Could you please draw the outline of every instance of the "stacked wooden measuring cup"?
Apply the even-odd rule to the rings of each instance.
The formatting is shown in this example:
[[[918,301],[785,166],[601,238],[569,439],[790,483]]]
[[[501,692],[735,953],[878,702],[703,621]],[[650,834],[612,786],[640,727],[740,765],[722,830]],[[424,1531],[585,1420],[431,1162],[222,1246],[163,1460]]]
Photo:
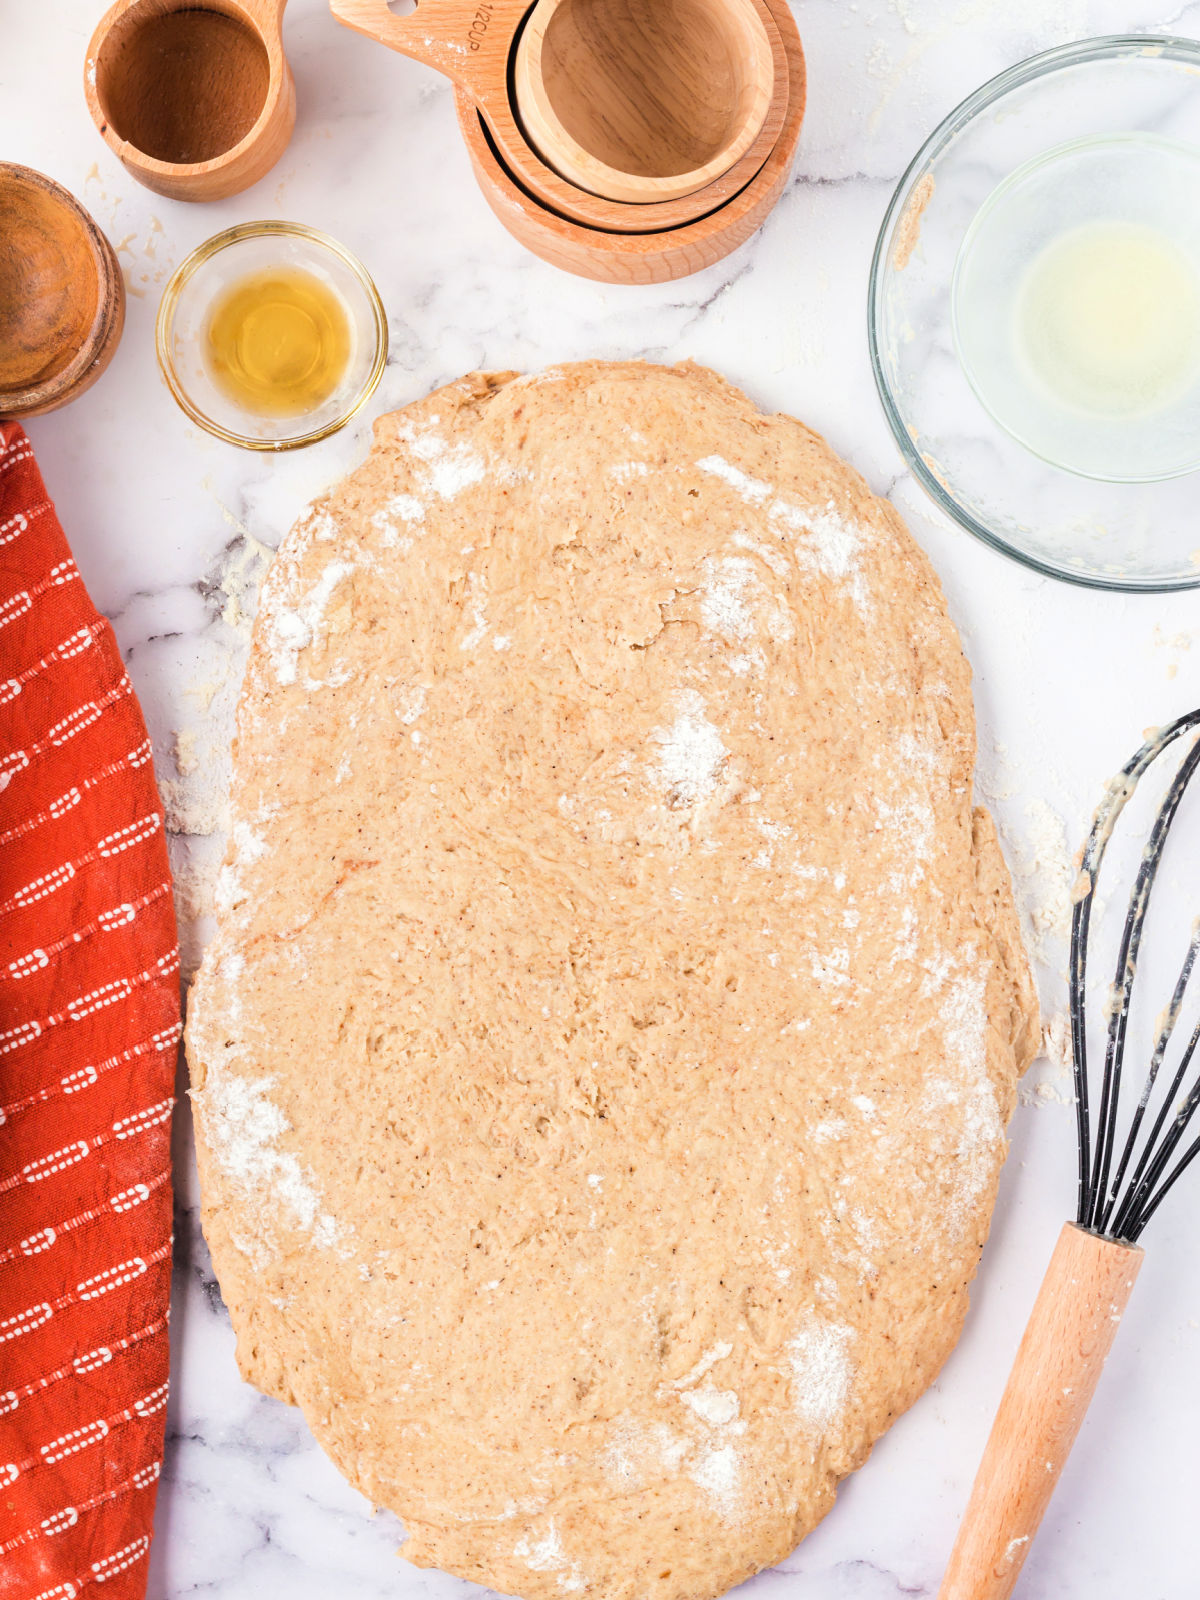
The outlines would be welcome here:
[[[646,283],[679,278],[713,263],[750,238],[782,193],[791,169],[805,107],[805,59],[788,0],[536,0],[420,0],[411,16],[394,15],[385,0],[331,0],[332,13],[343,23],[446,74],[455,84],[459,124],[480,186],[496,215],[523,244],[553,264],[586,277],[621,283]]]

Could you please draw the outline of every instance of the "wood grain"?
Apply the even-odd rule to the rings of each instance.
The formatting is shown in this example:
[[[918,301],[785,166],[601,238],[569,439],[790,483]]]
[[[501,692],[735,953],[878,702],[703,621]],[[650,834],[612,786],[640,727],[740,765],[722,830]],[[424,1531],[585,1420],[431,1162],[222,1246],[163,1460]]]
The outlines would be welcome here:
[[[787,118],[789,91],[789,61],[777,24],[766,0],[751,0],[771,43],[772,80],[769,106],[760,129],[746,152],[727,170],[700,189],[677,199],[631,203],[611,200],[579,188],[548,165],[528,141],[505,145],[506,164],[513,177],[546,207],[571,220],[606,231],[648,233],[680,227],[709,214],[741,192],[762,169],[781,134]]]
[[[739,194],[709,215],[676,229],[648,234],[620,233],[585,227],[548,209],[523,188],[504,164],[477,107],[461,89],[456,96],[459,123],[481,190],[495,214],[523,245],[552,264],[578,275],[612,283],[648,283],[669,281],[703,269],[731,252],[753,235],[781,195],[789,179],[805,112],[806,80],[803,49],[788,0],[768,0],[784,46],[789,72],[788,109],[781,135],[759,173]]]
[[[32,169],[0,162],[0,417],[24,417],[53,410],[80,395],[99,378],[114,354],[123,329],[125,302],[123,279],[112,246],[83,207],[61,186]]]
[[[281,22],[287,0],[207,0],[201,9],[191,0],[116,0],[99,22],[88,47],[85,68],[85,96],[95,124],[128,171],[149,189],[175,199],[200,201],[225,198],[249,187],[274,166],[290,139],[295,119],[295,85],[282,47]]]
[[[568,219],[609,231],[640,233],[681,226],[711,212],[744,189],[763,168],[787,120],[787,95],[791,71],[775,11],[765,0],[747,0],[771,45],[771,98],[758,132],[745,151],[723,175],[684,198],[633,203],[596,196],[559,175],[531,143],[513,105],[509,73],[529,8],[528,0],[500,0],[475,6],[460,0],[421,0],[416,11],[405,18],[393,15],[385,0],[330,0],[331,11],[339,21],[377,42],[443,72],[480,108],[504,168],[542,205]]]
[[[1061,1233],[1011,1371],[939,1594],[939,1600],[1008,1600],[1092,1398],[1143,1258],[1140,1248],[1104,1238],[1067,1223]]]
[[[751,0],[540,0],[522,30],[515,57],[514,84],[518,116],[531,143],[546,162],[578,187],[609,199],[634,203],[677,200],[704,188],[734,165],[752,145],[770,106],[774,83],[773,42]]]

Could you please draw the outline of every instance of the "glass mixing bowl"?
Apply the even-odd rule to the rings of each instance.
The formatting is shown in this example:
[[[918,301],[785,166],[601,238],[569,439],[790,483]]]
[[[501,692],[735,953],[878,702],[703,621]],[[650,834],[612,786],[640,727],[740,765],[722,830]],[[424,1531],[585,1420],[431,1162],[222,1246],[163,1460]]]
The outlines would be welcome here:
[[[1043,573],[1083,584],[1122,590],[1167,590],[1200,585],[1200,477],[1190,474],[1149,482],[1113,482],[1089,478],[1042,459],[997,422],[981,402],[960,361],[954,335],[953,284],[962,244],[982,207],[1005,180],[1055,147],[1122,134],[1150,134],[1200,151],[1200,43],[1182,38],[1121,36],[1096,39],[1057,48],[1021,63],[985,84],[951,113],[918,152],[891,200],[876,244],[869,291],[869,342],[875,378],[890,427],[912,472],[940,508],[975,536]]]

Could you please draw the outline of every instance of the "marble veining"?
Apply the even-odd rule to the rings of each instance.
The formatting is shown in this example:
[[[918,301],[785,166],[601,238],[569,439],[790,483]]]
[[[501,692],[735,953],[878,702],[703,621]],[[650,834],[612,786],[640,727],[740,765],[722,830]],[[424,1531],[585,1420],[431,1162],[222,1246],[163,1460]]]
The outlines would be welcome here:
[[[1140,741],[1141,731],[1200,702],[1197,596],[1112,596],[1071,589],[1023,570],[939,519],[901,465],[876,402],[866,354],[865,301],[870,252],[888,195],[931,126],[980,81],[1035,50],[1091,34],[1144,30],[1200,36],[1200,3],[1099,0],[794,0],[811,72],[809,110],[793,182],[763,229],[741,252],[694,278],[660,287],[621,290],[567,277],[528,255],[500,228],[474,187],[443,81],[334,25],[322,0],[290,0],[283,30],[300,100],[296,135],[277,169],[230,202],[196,207],[140,190],[97,137],[79,92],[84,49],[99,8],[87,0],[60,0],[53,12],[0,0],[0,145],[5,157],[46,171],[84,199],[117,247],[130,293],[126,334],[109,374],[72,408],[29,424],[42,469],[93,597],[112,619],[150,724],[168,815],[187,967],[202,950],[221,851],[231,721],[259,583],[271,552],[306,503],[363,457],[373,418],[474,367],[527,369],[584,356],[694,359],[716,366],[764,406],[788,410],[818,429],[900,508],[937,566],[974,669],[980,740],[979,789],[999,821],[1036,959],[1050,1047],[1023,1089],[994,1227],[964,1338],[937,1383],[842,1490],[836,1510],[793,1556],[749,1585],[764,1600],[883,1600],[934,1595],[996,1402],[1057,1229],[1074,1204],[1074,1129],[1062,1031],[1068,866],[1103,783]],[[150,1578],[150,1598],[465,1600],[474,1586],[395,1560],[403,1529],[344,1484],[295,1413],[239,1382],[229,1326],[200,1232],[187,1110],[177,1117],[177,1262],[168,1450]],[[391,354],[382,385],[363,417],[321,446],[278,458],[239,452],[200,433],[174,407],[154,367],[153,322],[161,287],[182,256],[211,232],[258,216],[301,219],[344,239],[373,271],[390,314]],[[1092,1413],[1022,1579],[1023,1600],[1180,1600],[1197,1592],[1200,1528],[1194,1507],[1200,1415],[1200,1282],[1195,1185],[1180,1192],[1147,1233],[1147,1263]],[[1162,899],[1195,910],[1184,848],[1164,865]],[[1141,982],[1164,990],[1169,968],[1147,953]]]

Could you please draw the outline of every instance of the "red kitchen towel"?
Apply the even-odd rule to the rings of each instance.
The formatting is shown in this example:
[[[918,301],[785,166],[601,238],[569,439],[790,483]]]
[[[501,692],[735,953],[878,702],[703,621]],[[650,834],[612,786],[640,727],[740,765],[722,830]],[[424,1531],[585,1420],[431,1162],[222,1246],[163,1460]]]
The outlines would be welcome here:
[[[153,1509],[161,1467],[168,1372],[167,1327],[171,1244],[170,1119],[180,1012],[177,941],[162,816],[144,721],[111,628],[90,603],[22,428],[0,423],[0,1598],[12,1600],[143,1600]]]

